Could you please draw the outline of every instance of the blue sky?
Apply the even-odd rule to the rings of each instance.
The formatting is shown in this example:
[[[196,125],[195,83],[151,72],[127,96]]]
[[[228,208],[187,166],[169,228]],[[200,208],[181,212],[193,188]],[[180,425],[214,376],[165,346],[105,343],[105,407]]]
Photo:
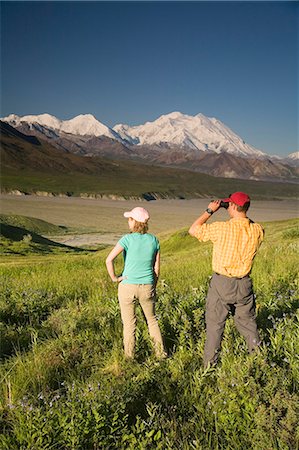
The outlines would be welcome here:
[[[103,123],[113,127],[116,123],[141,124],[173,111],[194,115],[200,112],[210,117],[217,117],[250,144],[270,154],[286,154],[298,150],[298,6],[297,2],[123,2],[1,2],[1,80],[2,86],[1,117],[12,113],[19,115],[49,113],[63,120],[82,113],[92,113]]]

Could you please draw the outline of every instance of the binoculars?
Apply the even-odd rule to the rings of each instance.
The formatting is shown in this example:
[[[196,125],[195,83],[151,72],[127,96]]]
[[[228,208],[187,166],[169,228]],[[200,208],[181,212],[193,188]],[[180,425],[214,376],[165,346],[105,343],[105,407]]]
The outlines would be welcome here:
[[[227,202],[221,201],[220,203],[220,207],[222,207],[226,209],[229,207],[229,202]]]

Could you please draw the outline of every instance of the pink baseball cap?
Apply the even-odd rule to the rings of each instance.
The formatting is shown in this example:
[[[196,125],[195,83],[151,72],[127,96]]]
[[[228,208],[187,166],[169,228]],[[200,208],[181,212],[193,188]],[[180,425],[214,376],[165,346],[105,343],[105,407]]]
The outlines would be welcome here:
[[[223,202],[232,202],[238,205],[239,206],[244,206],[245,203],[250,202],[250,198],[246,193],[240,192],[235,192],[228,197],[230,198],[222,199]]]
[[[141,207],[136,207],[129,211],[124,213],[124,217],[128,218],[132,218],[137,221],[143,223],[144,223],[150,218],[149,214],[147,210]]]

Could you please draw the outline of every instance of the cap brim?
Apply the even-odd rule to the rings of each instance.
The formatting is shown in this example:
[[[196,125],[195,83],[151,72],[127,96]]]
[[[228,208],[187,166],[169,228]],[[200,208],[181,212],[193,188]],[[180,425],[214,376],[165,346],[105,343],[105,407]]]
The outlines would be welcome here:
[[[231,202],[231,199],[229,198],[225,198],[227,199],[222,199],[223,202]]]
[[[129,218],[131,217],[131,212],[125,212],[124,215],[124,217]]]

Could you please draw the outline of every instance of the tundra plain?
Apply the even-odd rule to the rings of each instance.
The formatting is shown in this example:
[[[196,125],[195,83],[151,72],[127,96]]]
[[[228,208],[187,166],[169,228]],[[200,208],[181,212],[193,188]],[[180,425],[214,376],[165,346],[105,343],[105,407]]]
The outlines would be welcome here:
[[[123,216],[124,212],[130,210],[136,206],[142,206],[150,212],[150,232],[161,233],[190,226],[193,221],[199,216],[213,198],[182,200],[157,200],[149,202],[134,200],[85,199],[77,197],[62,198],[54,197],[24,196],[1,195],[0,199],[1,205],[1,214],[15,214],[42,219],[53,224],[68,227],[67,236],[57,236],[56,241],[70,245],[78,246],[82,245],[111,244],[115,243],[122,234],[127,232],[127,223]],[[253,220],[258,222],[284,220],[299,217],[299,202],[293,199],[275,200],[253,200],[248,215]],[[211,222],[217,220],[227,220],[228,216],[224,209],[220,209],[210,220]]]
[[[252,273],[257,303],[257,320],[262,340],[259,352],[248,356],[245,341],[236,331],[232,315],[227,320],[219,365],[204,371],[202,360],[205,337],[205,300],[211,271],[211,243],[199,243],[187,233],[188,227],[207,205],[209,199],[192,201],[161,201],[137,203],[148,208],[151,214],[152,231],[160,237],[162,259],[161,274],[157,287],[157,314],[169,357],[161,363],[155,360],[142,311],[137,307],[136,359],[132,362],[124,360],[122,345],[122,326],[115,284],[109,280],[104,261],[110,249],[94,243],[93,248],[84,250],[59,247],[60,253],[47,253],[47,243],[39,246],[28,238],[13,245],[26,256],[8,254],[2,257],[0,299],[0,447],[4,450],[291,450],[299,448],[299,378],[298,223],[296,202],[253,202],[250,217],[264,224],[265,239],[256,257]],[[122,212],[136,206],[136,202],[28,197],[16,198],[2,197],[2,213],[26,215],[68,227],[65,237],[101,234],[103,241],[113,234],[115,239],[128,229]],[[116,263],[117,274],[121,272],[123,261],[120,256]],[[226,219],[226,211],[219,211],[218,219]],[[15,223],[31,223],[15,216]],[[3,246],[8,245],[9,239],[3,239]]]

